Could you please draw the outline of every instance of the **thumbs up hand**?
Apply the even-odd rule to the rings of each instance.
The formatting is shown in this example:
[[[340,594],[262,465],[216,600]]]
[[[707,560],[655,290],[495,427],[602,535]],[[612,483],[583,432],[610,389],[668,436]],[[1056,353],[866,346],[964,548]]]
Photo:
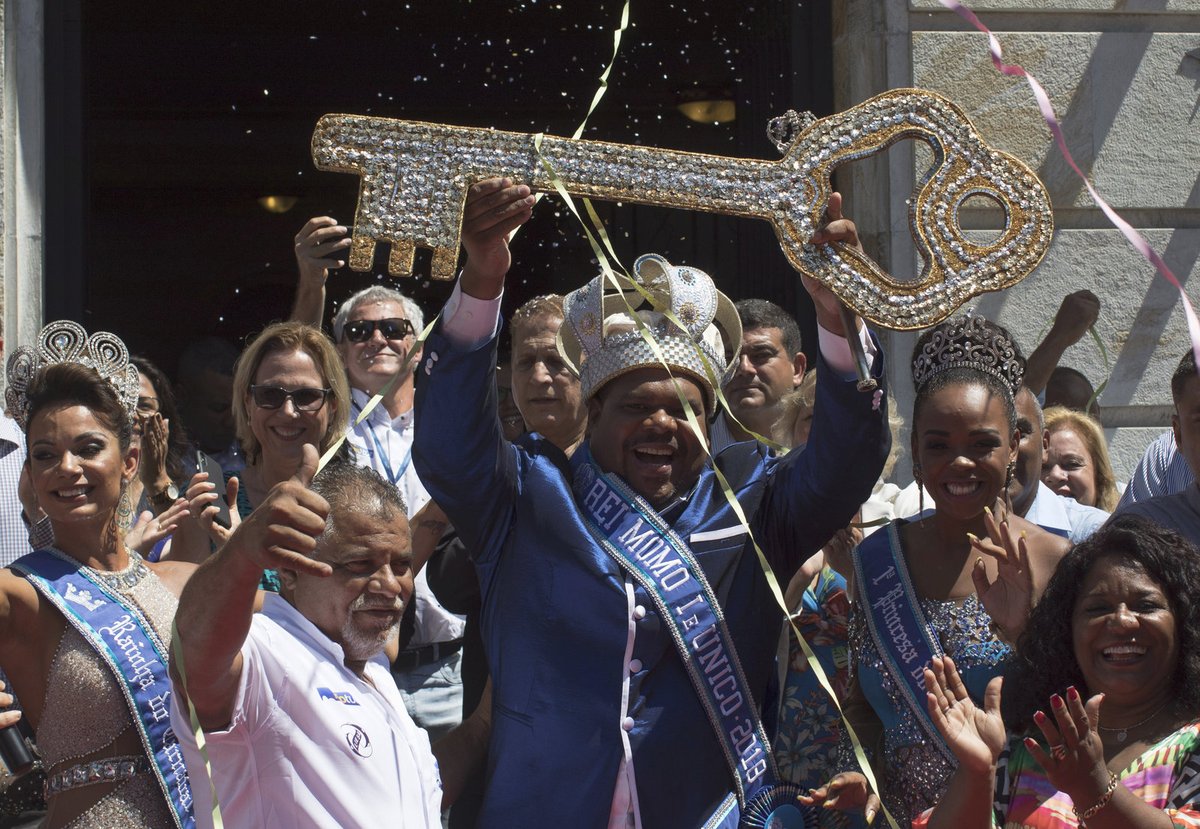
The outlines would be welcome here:
[[[289,569],[326,577],[332,573],[331,565],[311,558],[317,539],[324,531],[329,511],[329,503],[309,488],[316,473],[319,459],[316,448],[309,444],[303,447],[303,459],[295,475],[272,488],[264,500],[238,527],[225,544],[264,569]]]

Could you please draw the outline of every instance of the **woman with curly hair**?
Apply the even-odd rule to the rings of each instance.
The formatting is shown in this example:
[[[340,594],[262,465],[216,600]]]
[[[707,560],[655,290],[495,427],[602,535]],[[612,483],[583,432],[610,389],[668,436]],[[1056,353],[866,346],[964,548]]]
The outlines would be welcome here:
[[[960,764],[942,802],[913,826],[1054,829],[1087,825],[1090,829],[1160,827],[1200,827],[1200,550],[1177,534],[1135,516],[1121,516],[1073,549],[1063,560],[1032,613],[1018,644],[1018,655],[1004,679],[1008,693],[1001,706],[1001,679],[991,681],[981,709],[967,696],[952,660],[936,660],[926,674],[928,708]]]
[[[1078,503],[1111,512],[1115,509],[1120,497],[1111,465],[1107,446],[1100,423],[1089,415],[1056,405],[1045,410],[1045,426],[1047,438],[1046,458],[1042,471],[1042,481],[1058,494],[1075,499]]]

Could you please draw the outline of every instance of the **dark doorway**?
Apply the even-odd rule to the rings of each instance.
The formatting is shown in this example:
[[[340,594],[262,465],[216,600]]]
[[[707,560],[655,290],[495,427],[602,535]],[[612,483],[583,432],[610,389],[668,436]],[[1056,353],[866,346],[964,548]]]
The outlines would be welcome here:
[[[309,216],[324,214],[351,221],[357,190],[355,177],[316,172],[308,152],[312,127],[323,112],[348,112],[569,136],[585,113],[609,58],[622,0],[510,0],[397,0],[315,4],[266,0],[210,3],[50,0],[47,11],[48,136],[47,317],[80,319],[89,329],[111,329],[171,372],[183,343],[211,333],[236,341],[289,311],[295,281],[291,238]],[[832,104],[828,3],[632,0],[633,25],[625,35],[607,93],[584,137],[749,157],[777,157],[764,132],[768,119],[790,108],[828,114]],[[649,250],[709,270],[729,295],[771,297],[803,317],[811,317],[804,293],[766,223],[652,208],[597,204],[624,263]],[[539,293],[571,290],[595,272],[592,254],[575,221],[553,198],[544,200],[514,246],[515,274],[506,307]],[[722,125],[690,122],[675,106],[685,95],[732,97],[737,119]],[[449,292],[448,284],[415,279],[398,284],[433,312]],[[382,276],[341,271],[330,277],[329,296],[334,301]],[[287,213],[269,214],[257,201],[270,194],[296,198]]]

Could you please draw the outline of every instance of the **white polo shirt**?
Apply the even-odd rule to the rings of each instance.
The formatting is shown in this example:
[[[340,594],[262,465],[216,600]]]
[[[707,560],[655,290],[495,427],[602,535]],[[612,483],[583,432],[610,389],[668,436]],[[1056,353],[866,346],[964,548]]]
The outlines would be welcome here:
[[[243,668],[229,727],[224,731],[206,732],[207,747],[224,824],[227,828],[360,827],[388,826],[397,829],[440,829],[441,783],[427,734],[410,719],[388,670],[371,661],[365,667],[368,683],[344,666],[344,652],[279,595],[267,593],[262,613],[256,614],[242,652]],[[190,773],[198,827],[210,827],[208,780],[185,711],[180,709],[180,694],[173,694],[171,716]]]

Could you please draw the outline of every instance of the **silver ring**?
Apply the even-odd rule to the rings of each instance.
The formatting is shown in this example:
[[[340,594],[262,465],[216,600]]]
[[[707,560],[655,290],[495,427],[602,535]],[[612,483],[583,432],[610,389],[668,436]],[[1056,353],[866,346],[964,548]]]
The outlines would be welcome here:
[[[1066,758],[1067,752],[1067,747],[1063,744],[1058,744],[1050,747],[1051,757],[1057,761],[1061,761]]]

